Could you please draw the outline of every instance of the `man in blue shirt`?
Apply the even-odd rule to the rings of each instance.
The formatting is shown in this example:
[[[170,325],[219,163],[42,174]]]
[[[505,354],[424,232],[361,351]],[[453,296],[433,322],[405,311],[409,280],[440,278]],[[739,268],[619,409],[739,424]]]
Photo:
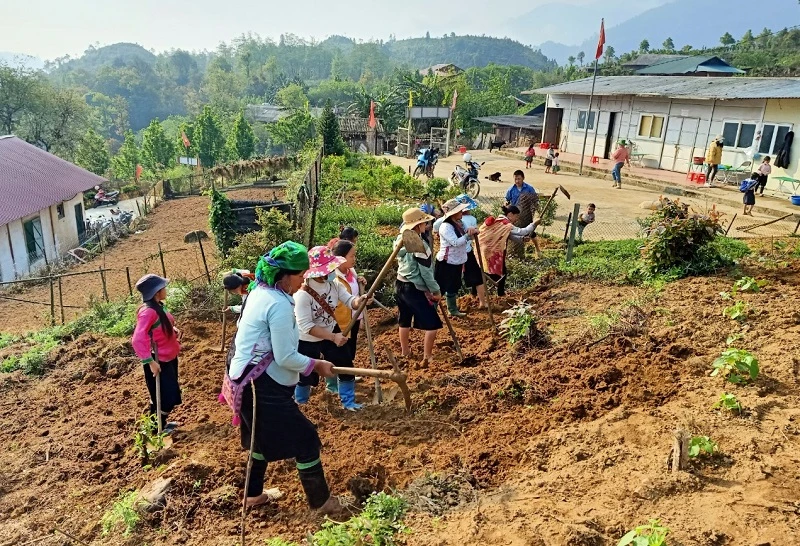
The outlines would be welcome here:
[[[524,193],[528,193],[536,195],[536,190],[530,185],[524,182],[524,173],[521,169],[514,172],[514,185],[510,187],[506,193],[505,198],[507,205],[517,205],[520,196]]]

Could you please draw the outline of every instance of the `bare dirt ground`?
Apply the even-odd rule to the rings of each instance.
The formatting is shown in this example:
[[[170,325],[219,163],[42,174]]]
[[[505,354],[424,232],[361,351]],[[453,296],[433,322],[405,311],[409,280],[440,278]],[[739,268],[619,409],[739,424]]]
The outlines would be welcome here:
[[[730,288],[733,277],[691,278],[668,285],[654,301],[641,290],[557,277],[522,295],[539,309],[541,326],[550,331],[551,345],[519,352],[490,337],[487,314],[472,310],[470,319],[455,321],[468,365],[457,363],[442,330],[435,360],[429,369],[409,372],[415,411],[406,417],[398,401],[352,414],[315,392],[304,411],[319,428],[326,472],[335,493],[350,490],[359,497],[372,490],[399,488],[413,499],[411,544],[613,545],[629,529],[655,516],[674,531],[671,546],[791,545],[800,530],[798,495],[800,488],[800,361],[796,355],[800,320],[793,304],[800,296],[800,266],[747,272],[771,283],[760,293],[743,295],[754,311],[744,326],[723,317],[719,292]],[[172,415],[181,423],[172,447],[161,452],[148,470],[132,450],[135,422],[148,403],[142,372],[126,341],[87,334],[56,352],[46,377],[36,380],[17,373],[0,377],[0,544],[22,544],[57,527],[92,545],[232,545],[237,543],[240,498],[246,457],[227,411],[216,402],[224,361],[219,351],[220,324],[187,319],[181,368],[184,402]],[[298,541],[322,523],[307,512],[292,463],[270,465],[267,482],[287,493],[277,506],[255,510],[249,517],[250,543],[277,536]],[[140,488],[160,476],[174,479],[163,510],[147,515],[134,536],[101,535],[99,521],[121,492]],[[730,333],[742,331],[742,344],[761,360],[762,375],[751,387],[733,387],[707,375]],[[676,426],[717,440],[722,453],[686,473],[669,474],[665,463]],[[624,301],[635,301],[607,338],[590,330],[590,317],[619,307]],[[391,316],[384,311],[373,312],[378,347],[399,348]],[[722,415],[710,408],[723,390],[736,393],[747,409],[742,417]],[[359,384],[359,399],[371,399],[371,383]],[[516,301],[509,296],[496,304],[505,309]],[[357,365],[369,365],[362,346]],[[431,472],[445,484],[433,488]],[[51,538],[41,544],[63,544]]]

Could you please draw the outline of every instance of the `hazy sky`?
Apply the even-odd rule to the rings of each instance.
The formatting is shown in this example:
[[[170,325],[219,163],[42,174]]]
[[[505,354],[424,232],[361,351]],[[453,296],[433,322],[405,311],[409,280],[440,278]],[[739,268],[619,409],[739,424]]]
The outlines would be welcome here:
[[[283,32],[322,39],[335,33],[361,39],[421,36],[428,30],[435,37],[449,32],[502,36],[508,33],[509,24],[515,17],[545,5],[552,7],[552,20],[558,21],[557,30],[538,31],[533,24],[529,36],[511,36],[527,44],[537,44],[550,39],[575,44],[587,36],[571,36],[567,15],[556,0],[528,0],[524,3],[500,2],[496,0],[404,0],[397,2],[382,0],[288,0],[282,1],[227,0],[0,0],[0,50],[26,54],[49,59],[69,53],[74,56],[83,52],[89,44],[105,45],[117,42],[134,42],[158,51],[174,48],[191,49],[214,49],[217,44],[247,32],[276,37]],[[637,0],[566,0],[569,4],[589,6],[635,5]],[[640,3],[664,3],[669,0],[644,0]]]

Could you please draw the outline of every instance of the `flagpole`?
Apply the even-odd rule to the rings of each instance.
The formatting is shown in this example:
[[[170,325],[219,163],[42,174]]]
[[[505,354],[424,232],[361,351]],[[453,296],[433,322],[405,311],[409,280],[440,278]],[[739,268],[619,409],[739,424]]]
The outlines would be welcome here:
[[[585,151],[588,138],[589,123],[591,118],[593,95],[594,95],[598,66],[598,61],[602,50],[600,48],[605,44],[604,25],[604,20],[601,20],[601,33],[594,65],[594,70],[587,114],[585,121],[584,136],[579,169],[579,176],[582,175],[582,171],[585,159]],[[596,124],[599,120],[595,120]]]

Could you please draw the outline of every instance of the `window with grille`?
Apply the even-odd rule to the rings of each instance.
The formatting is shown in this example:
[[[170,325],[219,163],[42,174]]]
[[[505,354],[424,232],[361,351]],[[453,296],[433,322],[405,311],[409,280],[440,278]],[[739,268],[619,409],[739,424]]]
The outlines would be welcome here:
[[[23,223],[24,232],[26,247],[30,264],[44,258],[45,254],[43,231],[40,217],[35,217]]]
[[[759,145],[759,153],[769,155],[774,155],[779,151],[785,139],[787,133],[792,130],[792,125],[786,124],[764,123],[762,130],[761,139]]]
[[[578,110],[577,129],[586,129],[587,112],[589,124],[588,129],[593,130],[595,126],[596,111],[589,112],[586,110]]]

